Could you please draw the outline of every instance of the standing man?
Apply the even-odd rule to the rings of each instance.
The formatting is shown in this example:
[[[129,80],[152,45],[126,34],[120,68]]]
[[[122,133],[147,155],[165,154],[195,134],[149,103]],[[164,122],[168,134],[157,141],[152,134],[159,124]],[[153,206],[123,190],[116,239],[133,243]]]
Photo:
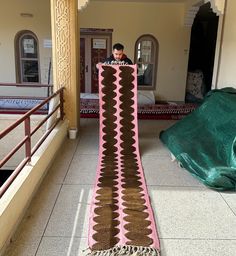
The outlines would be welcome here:
[[[125,55],[123,51],[124,51],[124,46],[122,44],[118,43],[117,43],[113,45],[113,48],[112,55],[109,57],[102,63],[101,62],[96,65],[97,69],[99,65],[100,64],[104,64],[113,65],[117,64],[118,65],[131,65],[133,64],[131,60]]]

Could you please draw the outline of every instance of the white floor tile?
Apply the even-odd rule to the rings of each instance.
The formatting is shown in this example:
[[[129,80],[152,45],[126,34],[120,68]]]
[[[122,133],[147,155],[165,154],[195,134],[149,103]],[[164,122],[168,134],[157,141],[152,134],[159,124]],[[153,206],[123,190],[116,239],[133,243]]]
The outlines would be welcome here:
[[[152,134],[158,136],[161,131],[165,130],[177,122],[178,121],[172,120],[139,120],[138,123],[139,136],[143,136],[146,134]]]
[[[41,243],[37,253],[36,256],[82,256],[86,254],[82,252],[87,248],[87,239],[74,237],[44,237]]]
[[[87,237],[88,229],[88,222],[90,205],[87,203],[91,201],[92,188],[88,186],[80,185],[64,185],[59,196],[49,221],[45,232],[45,236],[57,236],[61,237],[66,236],[70,237],[72,236],[83,237]]]
[[[161,256],[214,256],[218,255],[225,256],[231,256],[235,255],[236,249],[236,240],[189,240],[169,239],[163,239],[165,240],[161,240]]]
[[[233,212],[234,212],[234,213],[236,217],[236,196],[235,191],[231,192],[221,192],[221,195],[224,199]]]
[[[29,239],[21,240],[23,239],[19,240],[13,241],[9,246],[4,255],[5,256],[34,256],[36,252],[40,242],[41,238],[34,238],[34,239],[30,241]]]
[[[145,175],[156,219],[158,232],[161,239],[162,256],[234,256],[236,249],[236,200],[235,193],[219,193],[208,189],[194,178],[185,170],[179,167],[176,162],[171,162],[170,153],[160,141],[158,137],[161,130],[165,130],[177,121],[139,120],[139,138],[140,148]],[[58,154],[45,179],[34,199],[8,250],[6,256],[85,256],[82,250],[87,248],[88,222],[93,185],[95,181],[95,176],[98,157],[98,119],[81,119],[80,137],[75,140],[67,140]]]
[[[98,160],[98,155],[77,155],[73,160],[70,165],[69,170],[66,177],[64,181],[64,183],[69,184],[94,184],[95,180],[96,171]]]
[[[60,185],[50,185],[49,187],[45,179],[40,187],[38,192],[33,199],[32,202],[16,232],[12,239],[12,242],[6,254],[8,256],[12,255],[13,256],[30,256],[35,255],[36,251],[44,232],[55,202],[60,189]]]
[[[151,186],[149,190],[157,222],[159,229],[160,237],[165,239],[166,238],[181,239],[185,238],[194,239],[236,239],[236,217],[228,207],[218,192],[202,188],[166,187],[157,187]]]
[[[99,140],[98,135],[83,135],[80,140],[77,148],[76,155],[79,154],[98,154],[98,142]]]
[[[99,119],[97,118],[92,118],[90,119],[82,119],[81,118],[82,122],[80,126],[80,131],[83,136],[86,135],[90,134],[93,135],[93,134],[97,135],[99,132]]]
[[[48,174],[47,179],[48,183],[61,184],[65,178],[66,175],[69,169],[70,164],[74,156],[79,139],[73,140],[66,139],[66,140],[59,152],[58,152],[56,157],[53,163],[48,172]]]
[[[40,188],[40,190],[33,199],[29,209],[28,210],[21,224],[19,235],[19,238],[23,236],[27,236],[32,238],[35,237],[40,237],[42,236],[47,224],[54,206],[55,202],[60,190],[60,186],[58,185],[54,185],[48,186],[44,183]]]
[[[160,156],[169,156],[170,154],[169,150],[165,147],[159,139],[157,135],[155,136],[154,136],[150,134],[140,137],[139,138],[139,144],[140,152],[141,156],[151,155]]]
[[[143,156],[142,161],[143,166],[146,179],[147,185],[176,186],[204,186],[195,178],[186,170],[180,167],[177,162],[172,162],[170,156],[150,156],[146,155],[148,156]]]

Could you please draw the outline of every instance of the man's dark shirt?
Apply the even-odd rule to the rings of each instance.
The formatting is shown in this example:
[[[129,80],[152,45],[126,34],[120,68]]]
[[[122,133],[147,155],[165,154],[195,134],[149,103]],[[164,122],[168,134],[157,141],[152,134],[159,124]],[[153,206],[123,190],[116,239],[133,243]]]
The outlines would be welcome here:
[[[113,65],[117,64],[118,65],[131,65],[133,64],[131,60],[124,54],[123,53],[122,57],[120,61],[115,60],[114,55],[113,57],[113,53],[111,56],[106,59],[103,63],[104,64]]]

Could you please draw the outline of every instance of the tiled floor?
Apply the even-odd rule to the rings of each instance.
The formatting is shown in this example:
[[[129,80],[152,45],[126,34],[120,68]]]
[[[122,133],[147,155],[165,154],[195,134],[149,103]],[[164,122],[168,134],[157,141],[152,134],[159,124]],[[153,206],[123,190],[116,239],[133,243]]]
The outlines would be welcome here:
[[[171,162],[170,155],[158,139],[159,132],[173,124],[173,121],[165,121],[141,120],[139,124],[140,149],[148,187],[154,209],[161,245],[161,256],[236,256],[236,193],[218,193],[203,186],[186,171],[180,168],[176,162]],[[89,205],[94,181],[98,155],[98,119],[82,119],[82,126],[80,137],[76,140],[67,140],[64,146],[55,161],[33,201],[5,256],[82,256],[87,254],[81,251],[87,247]]]

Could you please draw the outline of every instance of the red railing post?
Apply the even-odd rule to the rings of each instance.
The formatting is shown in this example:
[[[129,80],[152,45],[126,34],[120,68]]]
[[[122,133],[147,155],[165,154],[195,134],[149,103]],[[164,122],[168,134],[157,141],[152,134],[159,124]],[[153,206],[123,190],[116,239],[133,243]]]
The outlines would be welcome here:
[[[7,135],[13,130],[20,125],[24,123],[25,137],[1,160],[0,158],[0,168],[22,147],[25,145],[25,157],[22,161],[16,168],[1,187],[0,190],[0,198],[11,184],[27,163],[31,161],[32,156],[42,144],[51,132],[56,126],[64,117],[64,109],[63,111],[64,105],[63,92],[64,88],[63,87],[45,99],[39,104],[34,107],[30,110],[25,113],[24,115],[11,125],[2,131],[0,131],[0,139],[4,138]],[[52,112],[47,114],[45,118],[31,130],[30,117],[34,114],[46,104],[53,98],[58,97],[58,93],[60,98],[60,103],[57,104]],[[53,114],[57,113],[60,108],[60,116],[44,134],[32,148],[31,142],[31,138],[35,133]],[[0,85],[1,87],[1,82]]]
[[[27,138],[25,144],[25,152],[26,158],[30,159],[28,160],[31,161],[31,135],[30,120],[30,116],[29,116],[25,119],[24,124],[25,122],[25,135]]]

